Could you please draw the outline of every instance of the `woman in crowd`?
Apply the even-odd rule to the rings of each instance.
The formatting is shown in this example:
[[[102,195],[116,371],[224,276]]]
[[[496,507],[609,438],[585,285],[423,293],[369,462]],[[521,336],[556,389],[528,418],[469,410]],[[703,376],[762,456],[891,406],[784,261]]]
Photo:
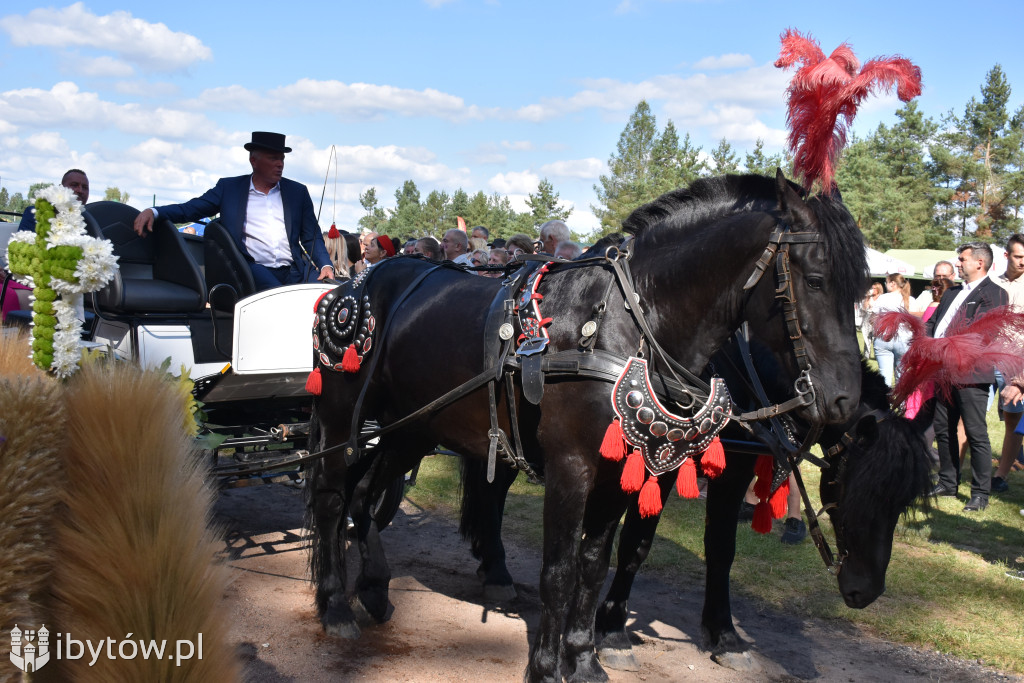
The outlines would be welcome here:
[[[534,254],[534,240],[525,234],[520,233],[514,235],[506,241],[506,247],[510,260],[520,254]]]
[[[487,263],[492,266],[504,266],[508,263],[509,257],[509,253],[503,248],[497,247],[490,250]],[[490,277],[499,278],[503,277],[503,272],[495,270],[486,272],[485,275]]]
[[[386,235],[381,234],[370,240],[364,251],[364,260],[366,261],[367,267],[371,267],[385,259],[395,255],[395,247],[393,241]]]
[[[350,277],[350,262],[348,256],[348,249],[345,235],[340,232],[334,225],[332,225],[324,240],[327,251],[331,259],[335,274],[335,279],[346,279]]]
[[[888,340],[876,336],[873,341],[874,352],[880,373],[891,388],[898,379],[900,362],[908,348],[912,333],[907,324],[901,324],[893,337]],[[886,293],[879,295],[872,306],[872,312],[875,316],[889,312],[910,312],[910,284],[901,274],[889,274],[886,278]]]
[[[489,255],[486,249],[475,249],[470,254],[470,265],[473,267],[479,267],[487,265]],[[486,271],[471,271],[478,275],[486,275]]]
[[[872,284],[860,306],[861,320],[861,328],[864,345],[864,357],[869,360],[873,347],[873,327],[874,319],[873,310],[875,303],[882,292],[882,285],[876,282]]]

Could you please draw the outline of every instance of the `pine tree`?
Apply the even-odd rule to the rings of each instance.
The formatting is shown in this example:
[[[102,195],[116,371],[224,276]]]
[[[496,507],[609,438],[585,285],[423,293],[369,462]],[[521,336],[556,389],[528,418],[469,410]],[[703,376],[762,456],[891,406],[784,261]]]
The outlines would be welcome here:
[[[756,141],[754,151],[746,153],[744,161],[746,172],[765,176],[774,177],[777,169],[781,168],[788,173],[787,165],[782,154],[765,155],[764,150],[764,140],[759,137]]]
[[[526,203],[531,209],[530,214],[533,225],[540,225],[552,219],[566,220],[572,212],[572,208],[562,208],[558,207],[559,195],[554,189],[548,178],[542,178],[538,185],[537,193],[527,195]]]
[[[709,154],[713,163],[714,172],[717,176],[729,173],[735,173],[739,171],[739,166],[737,157],[730,143],[723,137],[717,147]]]
[[[388,233],[398,235],[417,234],[421,232],[422,210],[420,203],[420,194],[414,181],[410,179],[405,181],[402,187],[395,191],[396,207],[390,211],[390,218],[387,228]]]
[[[590,206],[601,223],[601,235],[621,229],[621,223],[636,207],[657,196],[657,179],[652,175],[653,153],[657,134],[656,121],[647,102],[642,99],[630,117],[625,128],[621,134],[614,154],[608,159],[609,174],[600,176],[598,185],[593,185],[599,204]]]

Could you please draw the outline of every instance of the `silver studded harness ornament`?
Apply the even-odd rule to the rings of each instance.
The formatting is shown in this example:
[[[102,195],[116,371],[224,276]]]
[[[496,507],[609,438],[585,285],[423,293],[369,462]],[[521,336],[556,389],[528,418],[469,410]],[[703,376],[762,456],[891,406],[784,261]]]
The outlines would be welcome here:
[[[677,481],[677,490],[681,496],[691,498],[698,497],[695,458],[700,457],[700,463],[706,477],[716,477],[724,467],[724,452],[717,435],[728,422],[732,414],[732,403],[723,379],[711,379],[708,399],[704,404],[694,403],[692,415],[687,416],[675,415],[662,406],[651,385],[647,362],[644,358],[630,357],[613,388],[611,398],[616,416],[606,432],[601,448],[602,456],[614,460],[626,459],[621,481],[622,489],[628,493],[640,492],[639,509],[643,517],[660,514],[661,508],[660,488],[656,480],[659,475],[681,468]],[[626,455],[629,446],[633,451]]]

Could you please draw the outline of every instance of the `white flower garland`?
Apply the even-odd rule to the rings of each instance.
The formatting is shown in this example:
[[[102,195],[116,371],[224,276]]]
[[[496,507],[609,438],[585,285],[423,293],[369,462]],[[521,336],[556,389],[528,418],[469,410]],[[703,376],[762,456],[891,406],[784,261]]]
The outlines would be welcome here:
[[[87,233],[81,203],[70,189],[57,185],[38,190],[35,197],[37,221],[36,233],[16,231],[8,243],[6,256],[12,273],[18,282],[33,288],[32,299],[34,312],[30,342],[36,364],[62,378],[68,377],[77,369],[80,356],[82,322],[77,315],[82,309],[83,294],[99,290],[113,278],[117,270],[117,259],[108,240],[90,237]],[[52,301],[52,313],[39,311],[35,305],[39,286],[49,292],[45,299]],[[41,222],[39,216],[49,216],[51,206],[54,216]],[[46,347],[52,337],[52,355]],[[38,336],[42,344],[34,343]]]

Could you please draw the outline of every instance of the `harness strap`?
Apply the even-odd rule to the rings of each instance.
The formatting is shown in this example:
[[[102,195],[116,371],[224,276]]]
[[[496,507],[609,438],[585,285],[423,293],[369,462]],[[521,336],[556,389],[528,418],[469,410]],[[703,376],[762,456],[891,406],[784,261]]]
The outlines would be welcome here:
[[[791,470],[796,480],[804,507],[805,515],[808,520],[808,531],[830,574],[838,575],[845,555],[837,563],[831,549],[818,523],[818,516],[814,511],[799,469],[799,463],[794,455],[790,453],[789,458]]]

